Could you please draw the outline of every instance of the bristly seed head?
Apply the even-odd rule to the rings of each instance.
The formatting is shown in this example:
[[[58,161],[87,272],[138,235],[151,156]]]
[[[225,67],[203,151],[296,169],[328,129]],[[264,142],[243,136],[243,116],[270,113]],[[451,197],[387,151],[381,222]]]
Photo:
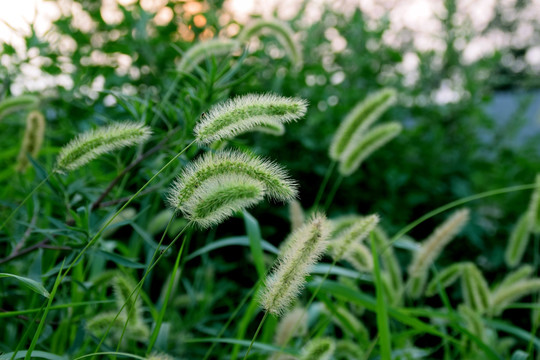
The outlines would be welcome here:
[[[278,124],[286,123],[297,120],[304,116],[307,110],[307,102],[299,98],[289,98],[271,94],[249,94],[231,99],[221,104],[217,104],[210,109],[196,126],[194,131],[198,144],[209,144],[218,140],[231,138],[239,134],[263,128],[271,129],[275,133],[281,131]]]
[[[142,123],[129,123],[126,122],[114,124],[83,133],[62,148],[57,158],[56,166],[54,171],[60,173],[65,173],[76,169],[86,164],[101,155],[120,148],[142,143],[148,139],[152,133],[150,128]]]

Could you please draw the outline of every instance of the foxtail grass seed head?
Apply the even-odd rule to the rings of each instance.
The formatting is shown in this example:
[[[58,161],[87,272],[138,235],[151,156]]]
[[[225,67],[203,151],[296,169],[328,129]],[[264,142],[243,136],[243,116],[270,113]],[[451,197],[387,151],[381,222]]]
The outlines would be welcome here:
[[[202,228],[206,228],[211,227],[220,223],[238,211],[245,209],[256,204],[262,200],[264,196],[266,187],[264,183],[254,178],[241,174],[236,174],[235,173],[218,175],[208,179],[200,184],[186,202],[179,208],[187,219],[194,222]],[[169,198],[171,206],[177,201],[178,196],[173,188]]]
[[[127,341],[131,340],[140,341],[146,341],[150,334],[148,327],[143,323],[130,323],[124,333],[124,326],[127,320],[125,316],[121,315],[116,318],[117,312],[113,311],[111,312],[103,312],[87,320],[86,324],[86,328],[97,337],[102,337],[107,333],[109,328],[111,328],[107,339],[116,347],[121,338],[123,337],[122,348],[126,348],[127,344]]]
[[[366,134],[356,135],[352,138],[350,146],[347,147],[340,159],[339,172],[344,176],[348,176],[355,172],[359,168],[363,161],[367,158],[374,152],[386,144],[399,135],[402,130],[402,125],[396,122],[391,122],[386,124],[377,126],[367,132]]]
[[[177,67],[178,70],[185,73],[189,73],[199,64],[203,61],[208,58],[227,55],[232,53],[241,47],[241,45],[238,41],[229,39],[216,38],[197,43],[190,47],[183,55]]]
[[[305,216],[304,211],[301,204],[298,200],[295,199],[289,202],[289,216],[291,223],[291,231],[295,232],[294,231],[299,228],[304,224],[306,219]]]
[[[335,350],[335,341],[330,338],[318,338],[310,341],[306,344],[302,350],[302,353],[299,360],[330,360]]]
[[[253,129],[254,132],[259,132],[267,134],[274,136],[282,136],[285,132],[285,127],[282,123],[275,121],[277,122],[268,122],[260,125],[254,128]]]
[[[355,214],[351,214],[347,215],[343,215],[336,218],[330,220],[331,228],[331,238],[336,238],[340,236],[344,231],[350,229],[351,225],[352,226],[363,219],[365,217]]]
[[[123,311],[125,317],[129,316],[129,320],[135,323],[138,323],[142,321],[142,303],[140,297],[130,296],[133,291],[136,287],[136,284],[128,277],[122,274],[118,274],[113,280],[113,287],[114,295],[118,309],[122,308],[123,305],[126,304]]]
[[[371,272],[373,269],[373,260],[371,252],[366,246],[360,243],[353,243],[350,250],[345,253],[344,259],[352,265],[357,271],[362,272]]]
[[[335,355],[336,359],[354,360],[360,358],[364,358],[365,349],[369,347],[364,348],[358,344],[354,341],[344,339],[336,342]]]
[[[145,359],[150,360],[175,360],[175,358],[167,354],[163,353],[152,353]]]
[[[426,273],[429,268],[440,254],[444,248],[462,229],[469,220],[469,209],[465,208],[455,212],[442,224],[424,241],[414,255],[413,260],[408,269],[409,275],[412,276],[419,274]]]
[[[285,23],[276,19],[266,20],[261,19],[254,22],[243,29],[238,38],[242,42],[246,42],[251,38],[262,33],[267,33],[276,37],[279,42],[283,47],[293,63],[297,71],[301,69],[303,65],[303,59],[301,46],[294,38],[294,33],[287,23]]]
[[[485,331],[485,326],[482,320],[480,313],[465,305],[462,304],[458,306],[458,313],[460,314],[466,325],[466,328],[473,334],[483,341],[485,341],[486,336]]]
[[[377,249],[381,256],[381,264],[382,268],[388,272],[391,282],[392,286],[396,289],[397,292],[402,292],[403,288],[403,277],[402,273],[401,266],[396,256],[392,245],[387,235],[383,229],[378,225],[373,232]]]
[[[332,140],[329,152],[331,158],[336,161],[341,159],[346,149],[353,145],[352,139],[365,133],[368,128],[391,106],[396,102],[397,95],[395,90],[388,88],[379,91],[369,96],[364,100],[359,103],[349,112],[341,123]]]
[[[420,298],[424,290],[428,277],[428,271],[416,274],[415,274],[407,279],[406,289],[408,296],[412,299],[416,299]]]
[[[485,279],[479,269],[473,263],[469,263],[464,265],[464,266],[461,278],[462,284],[462,291],[465,303],[472,309],[480,313],[490,309],[491,305],[490,301],[491,299],[489,288]]]
[[[236,151],[224,151],[215,153],[209,152],[187,165],[180,176],[176,180],[173,185],[168,197],[168,201],[171,207],[178,210],[182,210],[186,202],[191,198],[198,187],[201,184],[214,177],[224,175],[243,175],[259,181],[265,185],[266,189],[266,194],[272,199],[285,202],[292,200],[297,196],[297,185],[288,175],[284,169],[275,163],[261,158]]]
[[[24,172],[28,166],[29,162],[27,154],[33,157],[37,157],[41,148],[44,138],[46,122],[45,124],[45,118],[41,112],[37,111],[33,111],[28,114],[26,121],[26,127],[22,143],[20,152],[17,159],[17,164],[16,168],[18,172]]]
[[[520,264],[530,239],[530,223],[529,225],[530,218],[527,214],[523,214],[519,219],[511,233],[510,238],[507,245],[505,253],[505,260],[506,264],[510,267],[514,267]]]
[[[56,164],[55,171],[59,173],[66,173],[81,167],[101,155],[117,149],[143,143],[149,138],[152,132],[150,128],[141,123],[131,123],[125,122],[114,124],[83,133],[63,147],[58,155]]]
[[[513,285],[513,284],[523,280],[529,279],[534,272],[534,268],[530,265],[526,264],[519,267],[505,276],[501,283],[494,288],[494,292],[495,292],[502,288]]]
[[[520,298],[533,293],[540,291],[540,279],[534,278],[536,279],[528,279],[516,282],[517,283],[509,284],[504,287],[500,287],[495,291],[493,292],[491,297],[492,315],[498,316],[511,304]]]
[[[223,103],[213,106],[201,119],[194,129],[196,139],[199,144],[209,144],[219,140],[232,138],[237,135],[263,127],[271,127],[278,123],[286,123],[297,120],[303,117],[307,110],[307,102],[299,98],[289,98],[271,94],[249,94],[230,99]]]
[[[331,257],[336,261],[345,258],[352,249],[352,244],[361,242],[374,230],[380,219],[378,215],[374,214],[365,217],[361,219],[344,231],[340,233],[338,237],[332,239],[330,246]]]
[[[32,95],[22,95],[14,97],[10,97],[0,101],[0,120],[5,117],[15,112],[28,109],[32,109],[36,108],[39,104],[39,97]]]
[[[274,344],[278,346],[285,346],[293,337],[298,336],[302,336],[306,334],[307,330],[307,323],[308,317],[306,309],[300,307],[296,307],[284,315],[284,317],[279,321],[274,338]]]
[[[456,282],[460,277],[462,275],[463,265],[462,263],[457,263],[449,266],[438,272],[436,276],[431,280],[427,287],[425,294],[427,296],[432,296],[438,293],[439,288],[444,289]]]
[[[329,235],[328,222],[323,214],[315,214],[307,223],[293,233],[291,240],[285,251],[279,255],[271,275],[267,277],[265,284],[266,285],[260,296],[260,303],[264,310],[277,316],[281,315],[293,302],[304,286],[306,277],[311,266],[315,264],[323,254],[326,248]]]
[[[535,181],[536,187],[533,192],[529,205],[528,213],[530,224],[531,231],[535,234],[540,234],[540,174],[537,174]]]

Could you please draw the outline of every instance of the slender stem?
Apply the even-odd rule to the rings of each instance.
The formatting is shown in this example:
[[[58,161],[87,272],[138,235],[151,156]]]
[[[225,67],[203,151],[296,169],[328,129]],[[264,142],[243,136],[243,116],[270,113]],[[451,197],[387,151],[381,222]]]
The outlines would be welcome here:
[[[336,193],[340,186],[343,179],[343,175],[340,175],[336,180],[325,203],[324,208],[327,211],[329,208],[334,198]]]
[[[265,313],[255,333],[247,350],[246,354],[243,359],[246,360],[258,335],[264,323],[268,316],[268,312],[265,312]]]
[[[6,219],[0,226],[1,231],[4,227],[18,211],[26,202],[43,184],[50,179],[51,175],[52,174],[48,174],[31,192],[27,195],[21,203],[17,206],[15,210],[11,212],[11,213]]]
[[[326,187],[336,165],[336,161],[332,161],[332,162],[329,167],[328,167],[324,178],[323,181],[320,186],[314,203],[313,207],[315,210],[318,206],[322,197],[322,195]]]

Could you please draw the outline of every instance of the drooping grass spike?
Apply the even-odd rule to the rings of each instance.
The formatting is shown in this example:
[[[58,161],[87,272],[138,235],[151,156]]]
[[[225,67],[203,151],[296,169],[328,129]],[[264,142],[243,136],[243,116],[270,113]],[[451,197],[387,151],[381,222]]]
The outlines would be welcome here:
[[[345,257],[352,249],[352,244],[360,242],[366,238],[379,222],[379,215],[373,214],[360,219],[351,226],[341,233],[335,238],[333,238],[330,244],[330,253],[333,259],[337,261]]]
[[[260,19],[245,27],[239,35],[238,37],[239,41],[245,43],[252,37],[262,33],[268,33],[275,36],[284,48],[297,70],[301,69],[303,65],[303,59],[301,46],[294,38],[294,34],[289,25],[276,19],[266,20]]]
[[[122,123],[117,123],[83,133],[63,147],[58,155],[54,171],[60,173],[66,173],[82,166],[101,155],[117,149],[142,143],[148,139],[152,133],[149,127],[141,123],[132,123],[124,122]]]
[[[463,268],[463,263],[457,263],[449,266],[438,272],[436,276],[431,280],[426,289],[425,294],[427,297],[432,296],[438,293],[439,288],[444,289],[449,286],[450,286],[458,280],[462,274]]]
[[[240,48],[241,44],[235,40],[219,38],[215,38],[198,43],[190,47],[183,55],[177,67],[179,71],[187,73],[191,72],[197,65],[207,58],[226,55],[231,53]]]
[[[340,160],[339,171],[343,176],[348,176],[355,172],[359,168],[363,161],[367,158],[374,152],[395,138],[402,130],[402,125],[396,122],[392,122],[377,126],[360,136],[354,136],[351,141],[351,144],[347,147]]]
[[[33,109],[37,107],[39,103],[39,97],[32,95],[22,95],[14,97],[10,97],[0,101],[0,120],[6,116],[21,110],[29,109]]]
[[[318,338],[310,341],[306,344],[302,350],[302,353],[299,359],[302,360],[330,360],[335,350],[335,341],[331,338]]]
[[[420,248],[415,253],[412,261],[408,269],[409,277],[407,286],[407,291],[412,298],[418,298],[423,292],[429,268],[440,254],[444,248],[461,230],[467,222],[469,218],[469,210],[465,208],[455,212],[442,224],[421,244]]]
[[[209,152],[187,165],[178,178],[174,182],[168,198],[170,205],[176,209],[182,210],[186,202],[192,197],[198,186],[211,178],[222,175],[234,175],[234,174],[247,176],[264,184],[266,188],[265,193],[269,198],[280,201],[286,202],[295,198],[297,194],[297,187],[295,182],[291,179],[283,168],[275,163],[258,157],[249,155],[238,151],[222,151],[213,153]]]
[[[175,207],[178,196],[174,188],[169,196],[169,200],[171,204],[176,210],[180,210],[188,220],[192,221],[202,228],[207,228],[218,224],[232,215],[236,212],[247,208],[256,204],[262,200],[265,194],[266,187],[264,183],[254,178],[241,174],[235,174],[233,173],[214,176],[201,183],[181,207]]]
[[[499,284],[492,290],[495,292],[502,288],[513,285],[513,284],[518,282],[524,280],[528,279],[534,272],[534,268],[530,265],[526,264],[519,267],[513,271],[507,274],[503,279],[500,284]]]
[[[510,284],[504,287],[500,287],[492,293],[491,300],[491,314],[497,316],[501,314],[507,307],[518,299],[524,296],[540,291],[540,279],[535,278],[533,279],[527,279]]]
[[[505,260],[506,264],[510,267],[514,267],[518,265],[521,261],[528,245],[530,237],[530,230],[531,226],[529,222],[530,218],[526,212],[519,219],[511,233],[506,249],[505,254]]]
[[[312,218],[304,225],[293,233],[289,244],[283,253],[279,255],[271,275],[267,277],[265,284],[266,285],[260,296],[260,301],[261,305],[265,311],[278,316],[282,314],[290,306],[305,284],[305,279],[311,266],[315,264],[325,251],[327,244],[327,240],[329,236],[328,223],[324,215],[318,214],[314,214]]]
[[[271,94],[249,94],[230,99],[223,103],[215,105],[204,115],[194,129],[196,140],[199,144],[209,144],[219,140],[232,138],[239,134],[265,127],[271,129],[276,128],[276,124],[281,124],[297,120],[304,116],[307,110],[307,102],[299,98],[289,98]]]
[[[350,245],[350,250],[345,253],[344,259],[352,265],[357,271],[362,272],[371,272],[373,269],[373,258],[370,250],[364,245],[356,242]]]
[[[491,308],[491,296],[488,285],[483,275],[474,263],[465,263],[463,267],[461,278],[462,292],[465,304],[472,309],[480,313],[483,313]]]
[[[341,123],[332,140],[329,152],[331,158],[336,161],[342,158],[342,156],[347,148],[354,144],[350,140],[365,133],[368,128],[391,106],[396,102],[396,90],[388,88],[379,91],[369,96],[364,100],[359,103],[349,112]]]
[[[41,112],[37,111],[33,111],[28,114],[26,121],[26,127],[20,151],[17,160],[16,170],[19,172],[24,172],[28,166],[29,161],[27,156],[37,157],[41,148],[44,138],[46,124],[45,122],[45,118]]]

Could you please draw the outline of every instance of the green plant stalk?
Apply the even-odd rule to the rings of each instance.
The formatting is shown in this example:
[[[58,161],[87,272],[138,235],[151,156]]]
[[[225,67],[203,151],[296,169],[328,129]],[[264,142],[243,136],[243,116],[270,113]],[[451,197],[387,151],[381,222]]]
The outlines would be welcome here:
[[[265,312],[265,313],[259,324],[259,325],[251,341],[249,346],[243,359],[246,360],[259,333],[262,328],[263,325],[268,316],[268,312]]]
[[[334,198],[336,193],[339,188],[344,177],[343,175],[340,175],[336,180],[325,203],[324,208],[326,212],[329,208]]]
[[[373,257],[373,271],[375,275],[376,299],[376,305],[377,309],[376,314],[381,356],[381,360],[391,360],[391,348],[390,333],[387,310],[384,295],[384,291],[380,271],[378,255],[376,249],[376,241],[374,236],[372,233],[370,237],[371,241],[371,246]]]
[[[62,270],[64,264],[63,262],[58,274],[49,298],[45,309],[40,321],[37,329],[33,337],[32,341],[28,350],[25,357],[25,360],[31,360],[31,355],[36,346],[42,331],[45,324],[46,318],[51,307],[52,302],[57,290],[59,285],[62,280],[61,276]]]
[[[43,309],[44,309],[47,303],[46,300],[39,309],[36,309],[36,312],[31,321],[24,332],[23,335],[19,341],[12,355],[11,360],[15,359],[16,354],[19,352],[19,348],[25,343],[29,335],[33,330],[35,326],[33,326],[37,323],[38,317]],[[38,298],[37,294],[32,296],[31,305],[31,306],[35,306],[36,303]]]
[[[45,182],[49,180],[52,175],[52,173],[50,173],[25,197],[21,203],[17,206],[0,226],[1,231],[4,227],[18,211],[26,202]]]
[[[165,314],[168,302],[170,298],[176,277],[179,268],[180,260],[182,255],[182,251],[179,251],[175,263],[169,282],[165,298],[164,297],[163,303],[161,308],[152,334],[148,345],[146,355],[147,353],[147,357],[151,352],[159,333]]]
[[[325,174],[323,181],[320,186],[314,203],[313,206],[314,209],[317,209],[318,206],[322,197],[322,195],[334,170],[337,163],[336,161],[332,161]]]
[[[64,304],[54,305],[50,307],[50,310],[54,310],[70,308],[89,305],[100,304],[105,304],[114,303],[114,300],[96,300],[94,301],[90,301]],[[32,308],[28,309],[22,310],[3,312],[0,312],[0,318],[3,318],[23,315],[35,313],[39,313],[44,308]]]
[[[497,195],[519,191],[528,190],[536,188],[537,184],[523,184],[525,185],[520,185],[496,189],[476,194],[456,200],[433,210],[404,227],[393,236],[386,247],[381,253],[385,251],[392,244],[418,225],[435,216],[452,208],[477,200]]]

